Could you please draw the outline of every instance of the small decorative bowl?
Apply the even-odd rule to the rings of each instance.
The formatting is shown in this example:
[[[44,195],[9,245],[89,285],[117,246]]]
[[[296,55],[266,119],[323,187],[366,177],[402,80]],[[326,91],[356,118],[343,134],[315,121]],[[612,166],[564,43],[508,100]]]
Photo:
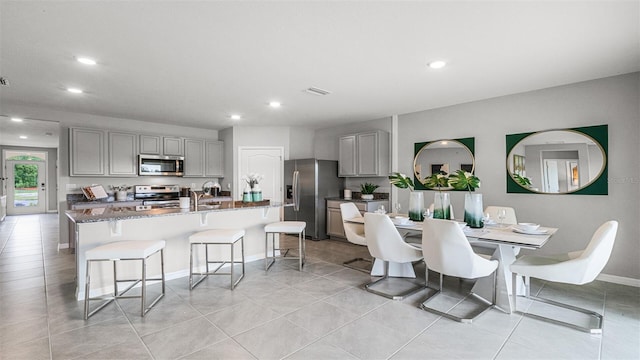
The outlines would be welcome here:
[[[540,225],[539,224],[531,223],[518,223],[518,227],[520,230],[527,231],[535,231],[538,229]]]

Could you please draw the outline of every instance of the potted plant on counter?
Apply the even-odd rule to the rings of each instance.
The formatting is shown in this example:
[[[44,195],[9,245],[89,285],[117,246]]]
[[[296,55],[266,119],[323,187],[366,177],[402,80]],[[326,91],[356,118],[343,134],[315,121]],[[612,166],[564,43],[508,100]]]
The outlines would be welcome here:
[[[379,186],[374,184],[365,182],[366,183],[361,184],[361,198],[364,200],[373,200],[374,196],[373,194],[375,191]]]

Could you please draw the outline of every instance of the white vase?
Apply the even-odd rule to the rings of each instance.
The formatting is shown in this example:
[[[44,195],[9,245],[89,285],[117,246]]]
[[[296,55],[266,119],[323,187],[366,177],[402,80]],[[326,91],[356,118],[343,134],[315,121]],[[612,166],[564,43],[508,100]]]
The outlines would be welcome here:
[[[410,220],[419,221],[424,221],[424,203],[423,192],[410,191],[409,208],[408,212]]]
[[[262,192],[258,184],[256,184],[252,187],[251,192],[252,201],[255,202],[262,201]]]
[[[478,193],[465,193],[465,209],[464,220],[470,228],[482,228],[484,224],[482,194]]]
[[[374,196],[373,194],[361,194],[361,199],[366,200],[373,200]]]
[[[450,219],[450,200],[449,193],[439,191],[435,193],[434,199],[434,203],[433,218],[436,219]]]
[[[116,201],[126,201],[127,199],[127,191],[116,191],[115,196]]]

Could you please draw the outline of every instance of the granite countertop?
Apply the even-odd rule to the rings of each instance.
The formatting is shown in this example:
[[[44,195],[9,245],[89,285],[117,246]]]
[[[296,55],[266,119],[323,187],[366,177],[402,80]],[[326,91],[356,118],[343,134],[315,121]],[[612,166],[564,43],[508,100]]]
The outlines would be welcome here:
[[[112,207],[102,207],[80,210],[68,210],[64,213],[69,219],[75,223],[86,223],[121,220],[127,220],[143,218],[166,216],[175,216],[189,214],[204,213],[224,211],[234,211],[246,209],[269,208],[287,206],[279,202],[271,202],[268,204],[252,205],[249,203],[244,206],[238,206],[238,202],[227,202],[222,204],[219,208],[204,207],[201,205],[197,212],[192,206],[188,209],[170,208],[160,208],[144,210],[137,210],[136,206]]]
[[[350,199],[346,199],[342,197],[327,197],[324,199],[329,200],[347,201],[352,202],[381,202],[379,201],[387,202],[390,200],[388,199],[383,199],[379,198],[379,199],[368,200],[364,200],[359,198],[355,198],[355,197]]]

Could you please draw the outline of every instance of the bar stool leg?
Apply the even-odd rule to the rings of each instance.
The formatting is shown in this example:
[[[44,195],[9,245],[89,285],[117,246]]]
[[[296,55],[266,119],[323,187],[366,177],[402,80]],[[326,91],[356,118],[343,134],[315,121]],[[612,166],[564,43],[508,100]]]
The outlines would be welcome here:
[[[113,271],[114,289],[114,297],[118,295],[117,276],[116,266],[116,262],[114,259],[112,262],[113,267]]]
[[[233,241],[230,245],[230,251],[231,255],[230,268],[231,286],[231,290],[233,290],[235,286],[234,285],[234,261],[234,245]]]
[[[142,289],[141,297],[142,295],[141,302],[141,314],[142,318],[145,314],[146,296],[146,258],[142,258],[142,277],[141,281]]]
[[[244,235],[241,239],[241,250],[242,268],[242,273],[245,274],[245,260],[244,243]]]
[[[189,282],[189,288],[192,289],[193,287],[193,248],[194,244],[190,244],[190,263]]]
[[[165,283],[164,264],[164,258],[163,249],[160,250],[161,258],[161,270],[162,288],[162,293],[164,297],[165,291]]]
[[[85,282],[85,293],[84,314],[84,319],[86,320],[88,319],[89,309],[89,301],[90,283],[91,261],[87,259]]]
[[[302,271],[303,261],[303,241],[301,237],[302,236],[302,232],[300,232],[299,234],[298,232],[299,248],[299,271]]]

